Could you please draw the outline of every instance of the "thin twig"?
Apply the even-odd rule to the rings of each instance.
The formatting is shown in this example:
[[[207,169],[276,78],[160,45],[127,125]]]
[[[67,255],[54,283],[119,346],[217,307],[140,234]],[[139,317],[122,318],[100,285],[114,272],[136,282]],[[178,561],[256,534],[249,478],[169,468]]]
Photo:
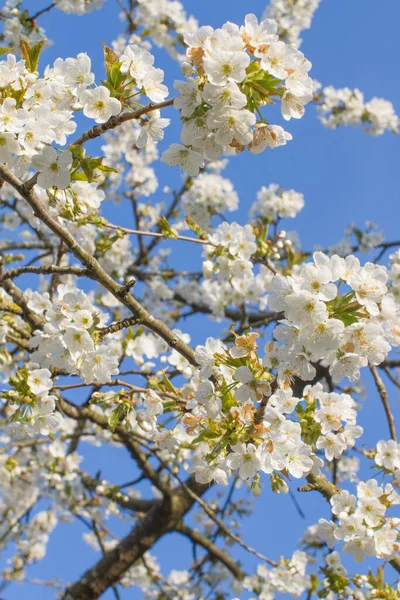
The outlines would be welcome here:
[[[392,440],[397,441],[397,438],[394,418],[390,406],[387,392],[384,384],[375,366],[370,363],[369,367],[382,402],[386,416],[389,428],[390,433]]]
[[[33,22],[40,16],[48,12],[57,5],[56,4],[55,1],[48,6],[40,10],[32,16],[27,18],[28,21]]]
[[[226,535],[232,539],[247,551],[274,567],[278,566],[278,563],[270,559],[251,547],[241,540],[239,536],[232,532],[220,518],[216,515],[214,511],[209,508],[206,502],[188,487],[185,483],[169,466],[160,456],[156,450],[155,450],[144,441],[139,441],[142,445],[155,455],[162,465],[177,481],[188,494],[192,498],[199,504],[206,513],[220,528]]]
[[[131,120],[138,119],[143,116],[152,112],[172,105],[175,98],[173,98],[157,104],[150,104],[133,112],[126,112],[118,116],[113,116],[105,123],[95,126],[83,134],[69,145],[82,145],[89,140],[94,139],[126,122]]]
[[[206,245],[210,245],[216,247],[216,245],[207,240],[200,239],[187,236],[182,236],[177,234],[172,236],[168,236],[162,233],[156,232],[137,230],[127,228],[107,223],[102,226],[106,227],[123,232],[123,233],[135,235],[159,238],[163,238],[166,240],[177,240],[184,241]]]
[[[44,265],[42,266],[24,266],[6,271],[2,277],[1,281],[9,279],[14,279],[24,274],[33,274],[48,275],[52,274],[67,275],[74,275],[80,277],[89,277],[89,270],[76,266],[62,266],[64,267],[53,265]]]

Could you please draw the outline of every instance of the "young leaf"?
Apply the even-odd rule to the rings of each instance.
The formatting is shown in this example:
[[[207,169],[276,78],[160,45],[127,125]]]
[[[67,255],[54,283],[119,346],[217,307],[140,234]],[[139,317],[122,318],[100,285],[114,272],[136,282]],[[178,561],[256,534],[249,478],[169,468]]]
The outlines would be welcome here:
[[[32,73],[36,73],[42,48],[46,41],[47,40],[41,40],[31,47],[27,41],[20,37],[20,50],[22,58],[25,60],[26,68]]]
[[[0,56],[2,56],[10,52],[12,52],[12,48],[10,47],[1,47],[0,45]]]
[[[117,54],[103,42],[104,61],[106,70],[108,76],[112,66],[116,63],[118,62],[119,58]]]

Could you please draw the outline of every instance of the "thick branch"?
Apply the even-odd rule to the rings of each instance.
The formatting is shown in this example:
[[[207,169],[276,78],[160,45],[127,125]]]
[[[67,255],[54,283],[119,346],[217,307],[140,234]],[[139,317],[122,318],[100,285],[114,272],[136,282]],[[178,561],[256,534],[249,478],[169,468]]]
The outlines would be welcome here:
[[[172,491],[171,496],[152,508],[143,519],[139,520],[134,528],[114,549],[109,552],[91,568],[87,570],[79,581],[69,587],[62,600],[93,600],[99,597],[108,588],[119,581],[125,572],[138,560],[164,535],[175,530],[181,520],[196,501],[188,495],[185,489],[181,486]],[[192,476],[184,484],[198,496],[203,495],[209,486],[196,483]]]
[[[234,576],[237,580],[244,580],[245,574],[242,570],[222,549],[217,546],[208,538],[202,535],[196,530],[190,528],[183,523],[179,523],[176,528],[176,531],[184,535],[196,544],[198,544],[208,551],[209,554],[215,559],[223,563],[226,567]]]
[[[22,291],[9,279],[2,280],[0,276],[0,286],[10,295],[14,302],[16,304],[22,309],[22,313],[26,320],[33,329],[41,328],[43,325],[43,319],[28,307],[27,301]]]

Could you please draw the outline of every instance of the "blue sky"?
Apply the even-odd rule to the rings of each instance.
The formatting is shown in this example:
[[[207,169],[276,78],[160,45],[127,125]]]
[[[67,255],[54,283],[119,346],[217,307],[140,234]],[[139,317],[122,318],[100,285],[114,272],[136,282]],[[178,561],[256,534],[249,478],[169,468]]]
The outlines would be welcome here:
[[[399,166],[400,152],[397,136],[388,133],[379,137],[369,137],[359,129],[345,128],[330,132],[321,125],[312,106],[308,106],[305,117],[299,121],[292,120],[285,128],[293,134],[293,141],[284,147],[255,156],[244,154],[233,159],[223,174],[232,179],[240,198],[240,210],[231,217],[243,223],[261,185],[277,183],[284,188],[292,188],[305,194],[305,207],[296,220],[288,220],[284,225],[287,230],[296,229],[306,249],[318,243],[325,247],[341,239],[345,227],[352,222],[361,225],[368,219],[376,221],[385,231],[388,239],[399,239]],[[363,91],[366,101],[375,96],[391,100],[400,113],[400,83],[398,75],[398,52],[393,43],[397,39],[400,8],[399,0],[322,0],[311,29],[303,34],[302,50],[313,65],[311,75],[325,85],[356,87]],[[266,491],[257,501],[254,515],[244,523],[243,534],[245,541],[275,560],[282,554],[289,556],[306,526],[314,522],[316,516],[328,516],[328,506],[314,494],[296,495],[307,517],[301,521],[290,498],[276,496]],[[68,16],[54,10],[39,19],[55,44],[42,55],[42,67],[59,56],[65,58],[85,51],[91,56],[98,81],[103,75],[101,41],[110,44],[121,30],[116,1],[108,0],[103,9],[86,17]],[[80,540],[84,525],[59,525],[51,540],[47,558],[30,570],[31,577],[46,578],[59,577],[72,582],[99,557]],[[241,23],[247,11],[261,16],[266,3],[259,0],[205,0],[198,2],[187,0],[185,4],[187,11],[195,15],[202,24],[220,25],[227,20]],[[103,476],[112,481],[121,482],[135,476],[125,474],[130,467],[120,452],[106,453],[99,448],[85,448],[85,467],[93,471],[100,462]],[[364,426],[367,445],[388,435],[377,395],[368,382],[370,394],[360,411],[360,424]],[[188,546],[179,538],[167,537],[155,549],[165,575],[171,569],[185,569]],[[50,600],[54,592],[31,585],[20,587],[15,584],[1,594],[2,600],[22,600],[26,598]],[[156,65],[166,70],[166,82],[172,90],[173,79],[181,77],[176,67],[163,51],[156,50]],[[153,200],[159,201],[163,185],[178,186],[180,176],[178,170],[161,167],[160,172],[160,187]],[[181,248],[173,253],[179,267],[192,265],[198,258],[197,250],[183,253]],[[161,151],[170,143],[178,140],[179,125],[177,114],[170,109],[166,114],[175,118],[175,124],[168,129]],[[242,558],[244,568],[251,572],[257,561],[234,548],[231,553]],[[189,329],[196,343],[204,341],[204,330],[196,320]],[[45,0],[32,0],[24,3],[33,12],[46,5]],[[136,589],[121,592],[121,599],[141,598]],[[113,222],[123,222],[127,214],[113,209]],[[392,402],[397,402],[397,393],[389,387]],[[109,592],[103,596],[107,600],[114,596]],[[395,580],[392,572],[388,580]],[[219,330],[213,325],[212,332]]]

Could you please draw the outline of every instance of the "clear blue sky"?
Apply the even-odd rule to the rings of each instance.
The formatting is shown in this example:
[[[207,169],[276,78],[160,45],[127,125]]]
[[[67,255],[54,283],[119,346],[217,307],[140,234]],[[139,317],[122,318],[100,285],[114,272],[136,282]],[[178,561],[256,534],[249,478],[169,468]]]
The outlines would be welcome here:
[[[399,165],[400,154],[398,138],[390,133],[376,138],[368,136],[358,129],[342,128],[336,131],[326,130],[316,118],[315,108],[308,106],[304,119],[290,121],[286,128],[293,134],[293,141],[284,147],[255,156],[244,154],[232,160],[224,174],[232,179],[241,200],[240,210],[231,217],[243,223],[259,187],[275,182],[286,188],[293,188],[305,195],[305,207],[296,221],[288,220],[284,227],[297,230],[305,247],[310,248],[315,244],[326,246],[341,239],[345,227],[352,221],[361,226],[367,218],[376,221],[385,231],[388,239],[399,239]],[[400,7],[398,0],[322,0],[311,29],[303,34],[302,50],[314,65],[310,74],[324,85],[359,87],[367,100],[376,95],[392,101],[400,113],[400,88],[397,44]],[[328,508],[321,499],[311,494],[297,496],[307,518],[301,521],[289,497],[276,497],[265,489],[253,516],[244,523],[243,534],[245,541],[275,560],[282,554],[289,556],[306,526],[315,522],[316,516],[328,516]],[[116,1],[108,0],[104,8],[87,17],[68,16],[54,10],[39,20],[55,43],[42,57],[42,67],[59,56],[65,58],[85,51],[91,56],[97,80],[103,76],[101,40],[110,45],[121,29]],[[47,558],[30,569],[30,576],[41,578],[59,577],[72,582],[99,557],[79,539],[85,528],[79,525],[59,525],[51,540]],[[259,0],[213,0],[189,1],[184,6],[204,24],[218,26],[227,20],[240,23],[248,11],[261,16],[266,3]],[[104,477],[116,482],[127,480],[126,469],[132,467],[121,459],[121,453],[106,454],[99,449],[89,447],[85,452],[85,468],[93,471],[101,461]],[[381,408],[373,388],[369,386],[371,394],[360,412],[360,424],[364,426],[366,444],[388,436]],[[155,548],[165,575],[172,569],[185,569],[189,546],[169,536]],[[2,593],[2,600],[51,600],[53,592],[31,585],[22,588],[14,585]],[[172,90],[173,78],[180,77],[176,67],[163,51],[156,50],[156,65],[167,71],[166,82]],[[177,186],[178,172],[164,167],[160,171],[160,190],[166,185]],[[231,553],[242,558],[244,568],[252,572],[257,561],[235,548]],[[168,129],[162,149],[178,138],[178,125]],[[196,343],[204,341],[204,330],[192,325],[190,331]],[[46,5],[46,0],[32,0],[25,3],[33,12]],[[122,600],[141,598],[136,589],[121,592]],[[398,399],[394,389],[389,388],[393,402]],[[115,212],[115,219],[123,220],[124,214]],[[197,259],[191,254],[187,254],[187,263]],[[104,595],[105,600],[114,597],[110,592]],[[155,196],[155,202],[163,194],[159,191]],[[176,121],[178,116],[170,110]]]

